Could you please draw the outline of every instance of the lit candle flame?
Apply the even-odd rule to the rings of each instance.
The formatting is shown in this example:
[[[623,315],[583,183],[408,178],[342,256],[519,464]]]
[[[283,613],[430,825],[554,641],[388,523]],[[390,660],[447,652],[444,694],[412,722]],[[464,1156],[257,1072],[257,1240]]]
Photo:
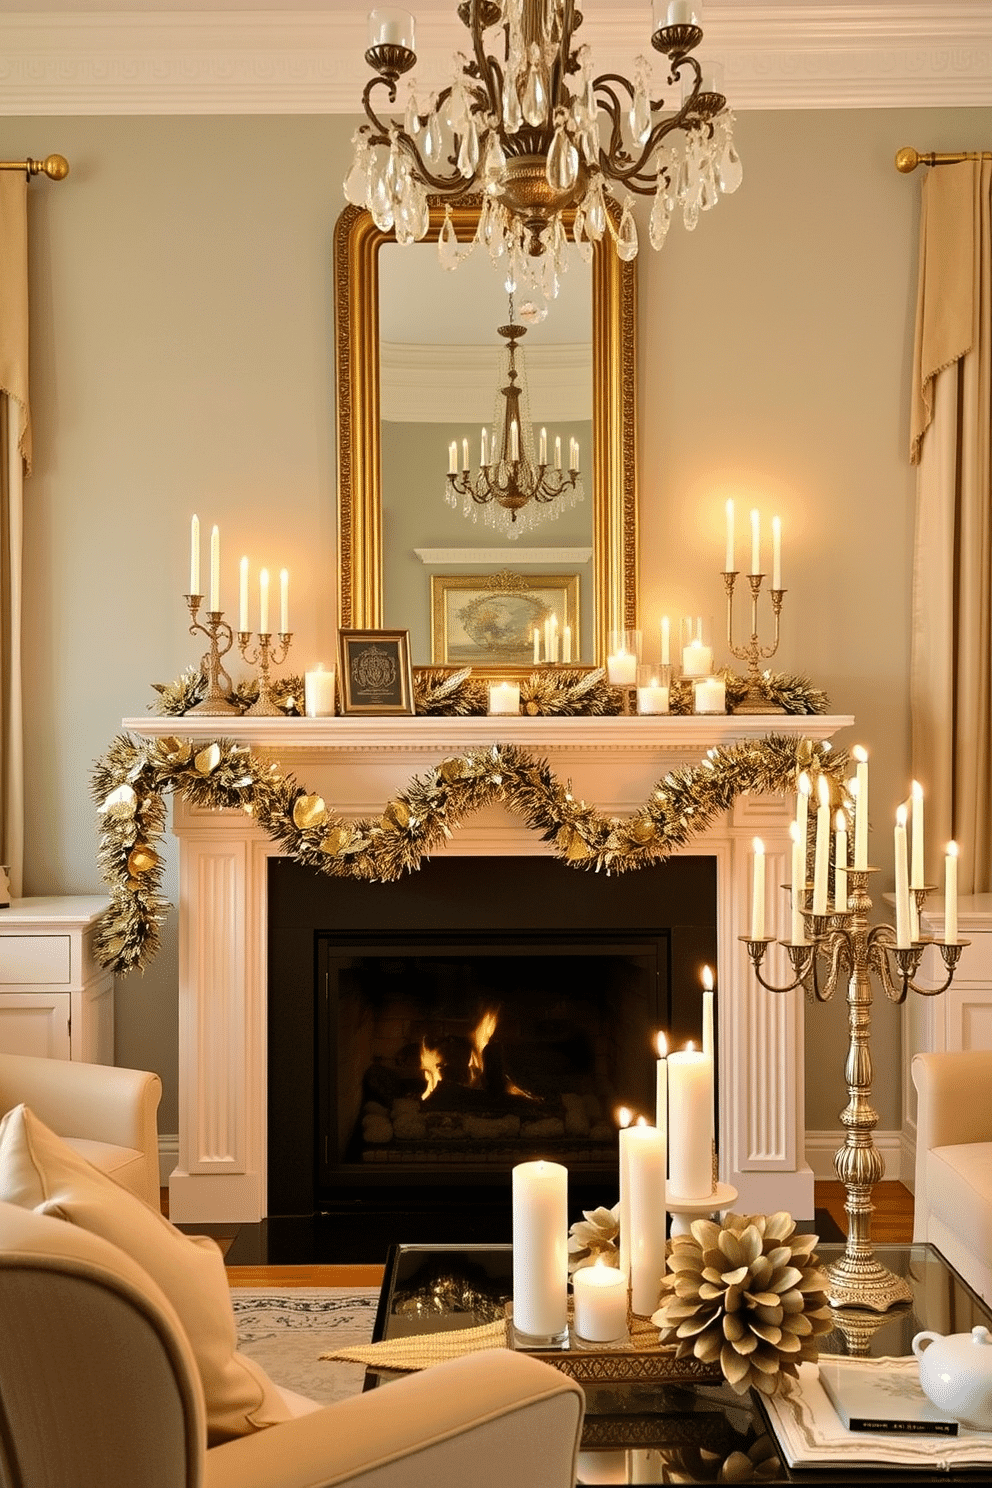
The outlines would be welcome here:
[[[666,1059],[668,1052],[668,1043],[666,1035],[663,1031],[659,1031],[656,1035],[656,1046],[658,1057],[662,1059]]]
[[[628,1127],[631,1123],[633,1119],[633,1114],[630,1109],[622,1106],[618,1110],[616,1114],[617,1125],[622,1128]]]
[[[707,964],[703,969],[701,978],[703,987],[707,991],[712,991],[714,987],[714,980],[712,970]]]

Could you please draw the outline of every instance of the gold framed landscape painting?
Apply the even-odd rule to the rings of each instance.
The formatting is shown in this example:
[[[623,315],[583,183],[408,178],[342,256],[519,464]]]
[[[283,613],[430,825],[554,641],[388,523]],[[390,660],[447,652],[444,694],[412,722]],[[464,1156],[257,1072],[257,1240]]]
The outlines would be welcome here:
[[[534,659],[534,630],[538,630],[543,638],[545,623],[554,615],[560,638],[569,626],[575,649],[579,643],[579,575],[574,573],[524,575],[506,569],[494,574],[436,574],[431,576],[432,660],[434,665],[486,667],[531,667]]]
[[[339,631],[340,691],[342,711],[345,715],[379,715],[414,714],[414,707],[408,631],[394,630],[348,630]]]

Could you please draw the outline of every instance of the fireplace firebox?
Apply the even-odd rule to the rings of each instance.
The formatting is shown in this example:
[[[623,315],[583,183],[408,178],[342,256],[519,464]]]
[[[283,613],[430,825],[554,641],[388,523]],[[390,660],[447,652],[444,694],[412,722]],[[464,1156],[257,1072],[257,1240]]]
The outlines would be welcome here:
[[[673,1045],[700,1038],[702,965],[716,963],[716,864],[714,858],[687,856],[619,877],[573,872],[548,857],[437,859],[401,882],[386,885],[322,878],[278,857],[269,862],[269,1017],[268,1120],[270,1215],[394,1216],[402,1240],[419,1233],[416,1212],[443,1211],[446,1238],[474,1238],[472,1211],[490,1209],[485,1232],[492,1239],[495,1211],[505,1211],[512,1166],[537,1155],[568,1165],[574,1208],[616,1201],[618,1109],[654,1118],[655,1032],[665,1028]]]

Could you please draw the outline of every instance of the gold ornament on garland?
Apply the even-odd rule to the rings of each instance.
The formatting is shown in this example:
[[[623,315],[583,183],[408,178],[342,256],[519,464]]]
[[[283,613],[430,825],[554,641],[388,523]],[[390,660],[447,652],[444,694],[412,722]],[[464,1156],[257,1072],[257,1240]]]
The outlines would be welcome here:
[[[826,774],[838,794],[843,793],[847,755],[822,743],[776,735],[711,748],[700,764],[674,769],[658,782],[643,805],[628,818],[607,815],[575,796],[546,763],[518,746],[497,744],[448,758],[411,781],[372,819],[348,821],[248,747],[220,739],[200,748],[176,736],[137,741],[121,734],[95,766],[91,789],[100,817],[99,863],[112,900],[97,932],[96,953],[102,964],[120,974],[142,968],[157,949],[168,904],[161,894],[162,860],[156,845],[165,831],[165,795],[172,791],[192,807],[242,809],[298,864],[332,876],[387,883],[419,868],[468,815],[501,802],[548,842],[550,854],[573,866],[620,874],[662,861],[685,845],[743,795],[793,791],[799,770]],[[149,854],[132,855],[139,845]]]
[[[676,1358],[691,1357],[718,1365],[734,1392],[742,1395],[751,1387],[768,1396],[778,1392],[783,1374],[796,1376],[799,1363],[818,1358],[816,1339],[834,1326],[827,1300],[828,1277],[818,1269],[817,1235],[795,1235],[795,1221],[784,1211],[768,1216],[727,1214],[721,1224],[705,1218],[694,1221],[688,1234],[676,1236],[671,1243],[661,1305],[651,1319],[659,1329],[659,1344],[676,1344]]]

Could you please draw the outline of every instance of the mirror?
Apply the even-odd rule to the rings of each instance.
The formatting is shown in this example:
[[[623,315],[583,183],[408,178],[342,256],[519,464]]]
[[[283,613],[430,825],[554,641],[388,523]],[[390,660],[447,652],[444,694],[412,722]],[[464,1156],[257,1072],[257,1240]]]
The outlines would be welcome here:
[[[395,567],[384,546],[383,440],[381,435],[382,375],[379,352],[382,276],[413,269],[418,254],[431,253],[430,274],[440,274],[435,247],[400,248],[376,227],[367,211],[348,206],[336,225],[334,248],[339,493],[338,508],[338,618],[341,628],[371,629],[391,625],[411,629],[415,665],[458,663],[439,654],[438,643],[417,642],[410,622],[392,608],[388,586]],[[586,612],[586,639],[576,659],[585,664],[605,664],[608,631],[636,627],[637,595],[635,427],[635,269],[617,258],[611,242],[596,247],[591,274],[592,450],[583,449],[584,511],[591,557],[582,571],[580,607]],[[471,550],[505,548],[505,561],[433,568],[423,563],[417,577],[437,628],[441,593],[449,593],[456,577],[468,585],[474,575],[517,570],[513,554],[521,547],[482,526],[466,522],[458,545]],[[402,493],[405,502],[426,535],[444,504],[444,477],[448,467],[448,439],[438,434],[436,474]],[[454,276],[478,264],[491,277],[496,318],[486,311],[493,328],[507,319],[502,277],[479,248]],[[468,203],[452,208],[455,230],[463,244],[475,234],[478,207]],[[563,564],[518,567],[524,583],[536,583],[538,575],[551,586],[564,584]],[[535,529],[533,545],[567,542],[562,520]],[[444,205],[432,204],[429,243],[435,244],[444,218]],[[472,660],[475,672],[507,672],[505,663]],[[589,269],[576,262],[565,277],[589,275]],[[417,304],[421,295],[411,286],[407,298]]]

